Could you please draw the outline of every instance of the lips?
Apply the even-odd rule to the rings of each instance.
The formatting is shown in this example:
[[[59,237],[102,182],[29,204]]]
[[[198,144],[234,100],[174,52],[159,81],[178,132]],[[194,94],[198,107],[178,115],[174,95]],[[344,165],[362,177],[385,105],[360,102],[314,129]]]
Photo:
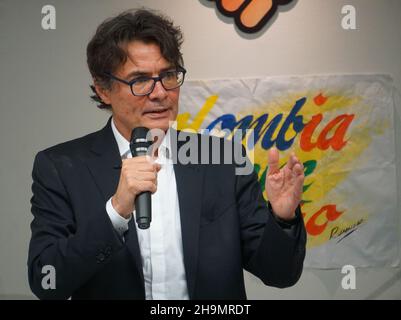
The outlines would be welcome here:
[[[145,111],[143,114],[147,116],[149,116],[153,118],[163,118],[167,116],[169,112],[169,108],[153,108],[155,109],[150,109]]]
[[[153,109],[150,109],[145,111],[144,114],[153,113],[162,113],[168,110],[168,108],[157,108]]]

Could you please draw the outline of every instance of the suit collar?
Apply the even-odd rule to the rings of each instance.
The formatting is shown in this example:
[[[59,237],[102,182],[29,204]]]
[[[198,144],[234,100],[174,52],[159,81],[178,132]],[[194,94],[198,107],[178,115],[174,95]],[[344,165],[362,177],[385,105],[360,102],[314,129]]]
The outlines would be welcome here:
[[[111,118],[111,122],[110,120],[112,132],[117,143],[119,151],[121,158],[127,158],[128,153],[130,153],[130,144],[128,140],[127,141],[118,130],[115,125],[113,118]]]
[[[121,165],[121,159],[116,141],[111,129],[111,117],[106,125],[99,133],[96,137],[91,147],[91,151],[93,152],[94,156],[89,159],[87,163],[90,170],[98,186],[106,201],[113,195],[117,187]]]
[[[91,151],[97,155],[104,157],[106,157],[105,159],[113,161],[113,165],[121,165],[121,159],[119,155],[119,151],[117,143],[111,128],[111,124],[112,118],[110,117],[107,123],[104,128],[99,131],[94,140],[91,146]]]

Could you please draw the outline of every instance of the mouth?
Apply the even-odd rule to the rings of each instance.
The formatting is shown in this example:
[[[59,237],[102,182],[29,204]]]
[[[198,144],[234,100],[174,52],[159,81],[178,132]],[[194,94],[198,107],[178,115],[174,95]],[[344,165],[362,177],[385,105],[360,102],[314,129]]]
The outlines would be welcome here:
[[[142,114],[149,117],[150,117],[153,119],[164,118],[168,116],[169,114],[169,108],[165,107],[161,108],[155,108],[147,110]]]

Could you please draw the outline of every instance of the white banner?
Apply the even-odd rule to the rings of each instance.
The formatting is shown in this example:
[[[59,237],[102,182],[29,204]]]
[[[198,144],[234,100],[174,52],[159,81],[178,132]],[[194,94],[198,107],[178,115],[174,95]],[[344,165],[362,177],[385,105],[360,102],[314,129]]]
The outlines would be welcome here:
[[[267,150],[274,145],[280,150],[281,164],[285,164],[290,151],[294,151],[305,166],[305,179],[302,208],[308,236],[306,267],[323,268],[339,268],[348,263],[356,267],[373,267],[398,264],[397,189],[395,162],[393,82],[390,77],[382,75],[345,75],[337,76],[281,77],[272,78],[196,81],[187,81],[181,91],[178,125],[180,129],[189,128],[197,130],[206,129],[254,129],[255,144],[249,143],[245,138],[243,142],[247,149],[254,152],[254,162],[263,190],[267,164]]]

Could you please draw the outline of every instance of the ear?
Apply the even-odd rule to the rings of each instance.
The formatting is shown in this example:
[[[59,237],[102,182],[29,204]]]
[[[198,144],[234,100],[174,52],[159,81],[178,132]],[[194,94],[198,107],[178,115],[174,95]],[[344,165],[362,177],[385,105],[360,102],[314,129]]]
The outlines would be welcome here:
[[[94,86],[97,93],[102,100],[105,104],[111,104],[110,94],[110,90],[106,89],[100,85],[98,84],[96,80],[94,80]]]

